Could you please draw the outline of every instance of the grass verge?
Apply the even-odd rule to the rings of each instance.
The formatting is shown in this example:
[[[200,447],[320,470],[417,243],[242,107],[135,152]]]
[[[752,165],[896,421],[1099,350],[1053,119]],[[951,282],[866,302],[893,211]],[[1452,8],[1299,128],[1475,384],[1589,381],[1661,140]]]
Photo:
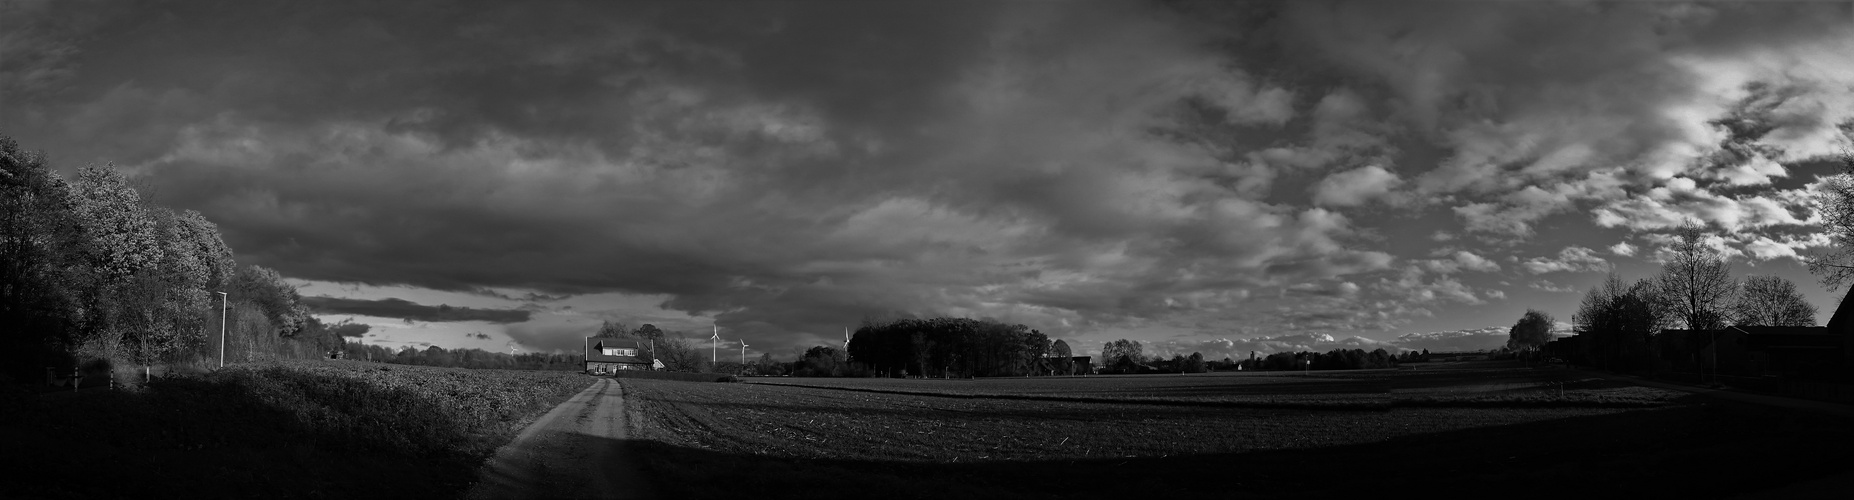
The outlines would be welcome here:
[[[135,391],[86,391],[66,397],[17,396],[0,413],[0,438],[10,446],[0,464],[12,479],[0,487],[0,497],[52,498],[219,497],[355,498],[360,497],[451,498],[468,488],[478,464],[531,420],[585,387],[591,380],[575,373],[428,368],[345,361],[296,361],[231,367],[208,374],[157,380]]]

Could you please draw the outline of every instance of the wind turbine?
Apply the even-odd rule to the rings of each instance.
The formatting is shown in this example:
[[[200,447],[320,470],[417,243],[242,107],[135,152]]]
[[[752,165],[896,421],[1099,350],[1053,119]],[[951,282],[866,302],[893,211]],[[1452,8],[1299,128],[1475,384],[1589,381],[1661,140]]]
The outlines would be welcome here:
[[[718,331],[718,326],[710,324],[714,332],[711,338],[711,366],[718,361],[718,344],[719,340]]]
[[[740,341],[741,345],[741,364],[743,371],[746,364],[746,356],[745,351],[748,345],[743,339]]]

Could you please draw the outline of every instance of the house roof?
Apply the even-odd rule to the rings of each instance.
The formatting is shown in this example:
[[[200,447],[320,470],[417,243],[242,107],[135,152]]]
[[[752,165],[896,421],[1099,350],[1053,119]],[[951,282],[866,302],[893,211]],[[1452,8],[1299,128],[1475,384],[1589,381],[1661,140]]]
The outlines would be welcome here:
[[[643,355],[646,349],[642,342],[630,339],[623,339],[591,337],[586,339],[585,361],[590,362],[630,363],[649,364],[649,360]],[[639,356],[614,356],[602,354],[605,348],[637,349],[640,354]]]
[[[1849,302],[1854,299],[1854,293],[1847,293],[1826,325],[1828,333],[1845,334],[1854,329],[1854,303]],[[1854,292],[1853,287],[1850,292]]]
[[[1730,329],[1735,329],[1750,335],[1822,335],[1830,333],[1830,328],[1815,326],[1808,327],[1794,326],[1734,326]]]

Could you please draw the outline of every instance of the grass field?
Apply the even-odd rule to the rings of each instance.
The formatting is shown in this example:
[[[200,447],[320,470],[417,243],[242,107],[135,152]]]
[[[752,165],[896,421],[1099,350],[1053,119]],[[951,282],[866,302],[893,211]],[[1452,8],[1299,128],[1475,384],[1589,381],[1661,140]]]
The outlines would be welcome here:
[[[1063,497],[1121,494],[1282,495],[1300,493],[1327,496],[1440,485],[1462,493],[1525,497],[1685,493],[1714,497],[1844,473],[1854,432],[1829,418],[1762,408],[1709,403],[1691,397],[1597,382],[1564,370],[1535,370],[1514,365],[1465,363],[1428,369],[1316,373],[1312,376],[1271,374],[952,380],[822,379],[758,379],[752,384],[702,384],[624,379],[639,451],[662,491],[672,497],[774,496],[795,497],[879,496],[884,498]],[[1629,404],[1541,405],[1533,400],[1559,381],[1586,399]],[[1245,407],[1231,402],[1284,400],[1320,403],[1304,407]],[[1366,396],[1404,402],[1374,406],[1354,404]]]
[[[474,479],[475,466],[533,419],[588,385],[592,380],[576,373],[431,368],[346,361],[298,361],[234,366],[208,375],[160,380],[138,391],[95,390],[52,398],[15,394],[0,412],[0,439],[8,445],[0,466],[8,471],[0,497],[51,498],[207,497],[292,497],[325,498],[385,497],[454,498]]]

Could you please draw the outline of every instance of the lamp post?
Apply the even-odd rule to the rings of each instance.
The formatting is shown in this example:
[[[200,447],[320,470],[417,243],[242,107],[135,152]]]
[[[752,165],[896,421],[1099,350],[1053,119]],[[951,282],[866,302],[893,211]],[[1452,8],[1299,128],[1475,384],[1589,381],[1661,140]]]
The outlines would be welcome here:
[[[224,356],[226,340],[226,315],[228,299],[228,295],[224,292],[214,292],[221,296],[222,300],[221,331],[221,343],[219,351],[219,367],[223,369],[224,363]]]

